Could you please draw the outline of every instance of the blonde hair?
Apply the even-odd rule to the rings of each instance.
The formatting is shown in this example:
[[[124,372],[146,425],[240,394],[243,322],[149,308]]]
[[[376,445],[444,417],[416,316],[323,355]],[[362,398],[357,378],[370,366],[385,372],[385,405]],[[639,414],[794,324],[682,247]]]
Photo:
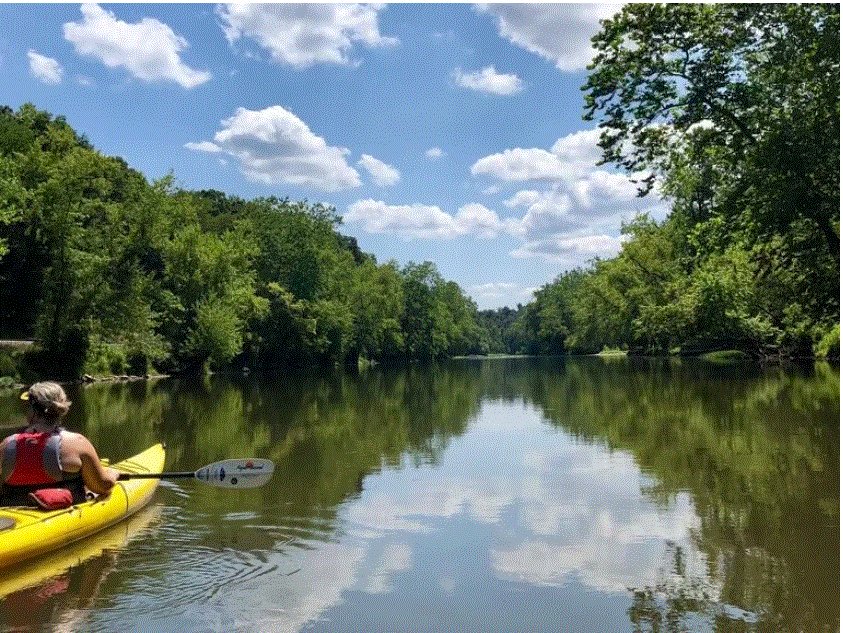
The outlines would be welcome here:
[[[71,402],[67,397],[63,389],[58,383],[52,382],[40,382],[32,385],[28,391],[28,400],[32,408],[38,417],[49,423],[55,423],[65,416],[69,410]]]

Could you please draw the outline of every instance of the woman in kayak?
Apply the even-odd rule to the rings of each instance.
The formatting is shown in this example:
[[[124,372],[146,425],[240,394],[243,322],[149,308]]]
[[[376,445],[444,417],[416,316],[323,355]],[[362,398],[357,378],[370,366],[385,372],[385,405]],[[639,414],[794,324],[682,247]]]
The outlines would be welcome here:
[[[28,401],[27,426],[23,431],[5,438],[0,444],[0,505],[48,506],[53,503],[65,503],[68,497],[74,504],[86,500],[86,488],[96,494],[107,494],[117,481],[119,472],[103,466],[92,443],[81,434],[70,432],[60,426],[71,404],[61,386],[54,382],[41,382],[32,385],[20,398]]]

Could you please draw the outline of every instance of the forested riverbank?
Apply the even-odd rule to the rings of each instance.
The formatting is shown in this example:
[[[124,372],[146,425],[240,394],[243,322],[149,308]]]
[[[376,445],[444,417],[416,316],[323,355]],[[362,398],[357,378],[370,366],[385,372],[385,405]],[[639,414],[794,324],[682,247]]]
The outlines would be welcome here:
[[[482,317],[502,334],[493,352],[586,353],[616,346],[637,354],[698,353],[735,348],[757,358],[839,356],[839,76],[839,5],[658,5],[640,4],[625,6],[595,37],[596,54],[585,86],[586,116],[602,128],[603,159],[639,180],[642,193],[666,195],[672,210],[663,222],[641,217],[625,225],[621,254],[566,273],[537,291],[534,301],[516,310],[486,312]]]
[[[455,355],[497,353],[552,354],[595,353],[608,348],[649,355],[736,350],[755,358],[839,357],[839,7],[835,5],[629,5],[603,25],[585,87],[585,116],[601,127],[603,158],[640,182],[642,195],[664,195],[672,207],[664,221],[641,216],[624,225],[621,253],[566,272],[537,291],[528,305],[481,312],[457,283],[442,278],[434,263],[379,262],[341,232],[341,217],[333,207],[274,197],[247,200],[215,190],[191,191],[178,187],[176,174],[151,182],[121,159],[102,155],[61,117],[27,106],[0,109],[0,339],[35,339],[31,348],[0,352],[0,374],[6,381],[43,376],[72,379],[81,375],[169,373],[356,363],[426,361]]]
[[[380,263],[339,232],[340,219],[334,208],[272,197],[246,200],[217,191],[189,191],[179,188],[173,176],[151,183],[120,159],[104,156],[62,119],[25,104],[16,112],[4,107],[0,118],[0,338],[34,338],[38,343],[13,357],[7,354],[0,372],[15,379],[19,373],[68,377],[90,374],[144,374],[152,370],[169,373],[233,367],[265,368],[324,363],[357,363],[358,357],[379,361],[420,360],[485,351],[483,332],[476,320],[476,307],[456,283],[445,280],[432,263]]]

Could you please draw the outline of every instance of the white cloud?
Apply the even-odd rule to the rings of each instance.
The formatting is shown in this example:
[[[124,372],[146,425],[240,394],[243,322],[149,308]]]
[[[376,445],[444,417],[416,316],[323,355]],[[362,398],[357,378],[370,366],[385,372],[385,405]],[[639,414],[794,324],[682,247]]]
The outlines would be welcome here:
[[[578,131],[558,139],[549,150],[538,148],[516,148],[481,158],[471,168],[472,174],[492,176],[503,182],[530,182],[534,188],[519,190],[502,203],[522,215],[504,218],[483,205],[473,202],[465,205],[453,216],[436,206],[418,205],[390,205],[372,200],[363,200],[351,206],[346,221],[363,223],[365,231],[376,233],[392,233],[406,238],[447,239],[470,235],[480,238],[492,238],[504,235],[518,238],[523,243],[509,253],[517,258],[539,257],[567,268],[582,265],[596,256],[607,257],[615,255],[620,249],[619,229],[622,223],[643,212],[658,220],[667,216],[668,204],[654,197],[639,198],[636,184],[625,175],[595,166],[600,157],[598,129]],[[498,185],[492,185],[483,192],[492,195],[500,192]]]
[[[607,235],[583,235],[577,236],[555,235],[544,239],[526,242],[512,252],[512,256],[519,258],[540,257],[546,260],[558,262],[569,269],[594,257],[610,257],[616,255],[620,250],[622,243],[621,238]]]
[[[457,85],[480,92],[491,94],[508,96],[520,92],[524,87],[523,81],[515,74],[500,74],[491,65],[479,71],[464,73],[459,67],[453,71],[452,75]]]
[[[438,147],[432,147],[425,152],[425,156],[431,160],[435,160],[441,158],[445,156],[445,152]]]
[[[209,72],[192,69],[182,62],[179,53],[188,47],[187,41],[174,33],[168,25],[151,18],[145,18],[135,24],[119,21],[112,12],[104,10],[96,4],[82,4],[83,21],[64,23],[64,38],[73,44],[77,53],[98,59],[111,68],[124,67],[134,76],[144,81],[172,81],[186,88],[193,88],[212,79]]]
[[[478,4],[477,9],[481,12],[489,13],[496,18],[499,35],[516,45],[553,62],[560,71],[567,72],[583,70],[591,60],[594,52],[589,39],[599,31],[599,19],[609,18],[621,8],[617,5],[603,4]]]
[[[471,169],[472,175],[490,175],[509,182],[536,180],[542,180],[553,181],[565,178],[565,166],[556,155],[538,148],[525,149],[521,148],[508,149],[503,152],[484,157],[475,162]]]
[[[636,184],[625,175],[596,166],[601,154],[598,144],[600,132],[596,129],[575,132],[558,139],[549,150],[538,148],[515,148],[481,158],[470,168],[473,175],[488,175],[505,182],[531,182],[538,188],[520,190],[502,203],[510,209],[524,208],[524,214],[519,220],[507,220],[508,232],[525,240],[523,245],[510,254],[518,257],[538,256],[570,267],[581,264],[596,255],[605,256],[616,254],[619,242],[610,234],[617,234],[621,223],[639,213],[648,213],[657,220],[667,215],[667,205],[654,197],[639,198]]]
[[[504,230],[505,225],[496,213],[483,205],[478,203],[470,203],[460,207],[455,217],[454,221],[462,232],[473,234],[479,237],[490,239],[497,236],[500,232]]]
[[[385,233],[394,234],[407,238],[431,239],[436,238],[452,238],[459,234],[452,216],[446,213],[436,206],[418,204],[406,205],[389,205],[382,201],[367,199],[352,203],[343,218],[346,223],[362,222],[364,230],[370,233]]]
[[[200,151],[210,153],[219,153],[223,151],[221,147],[209,141],[202,141],[197,143],[191,142],[185,143],[184,146],[186,148],[195,151]]]
[[[37,79],[48,85],[56,85],[61,83],[64,71],[60,63],[55,59],[42,55],[30,48],[27,54],[29,61],[30,74]]]
[[[285,183],[331,192],[361,186],[359,173],[347,163],[346,158],[349,151],[344,148],[329,146],[323,138],[314,134],[306,124],[292,113],[276,104],[258,112],[239,107],[233,116],[221,122],[221,129],[216,132],[212,143],[208,141],[185,144],[190,149],[201,151],[219,153],[215,148],[237,159],[243,174],[250,181],[271,185]]]
[[[481,204],[473,203],[462,206],[455,215],[451,215],[436,206],[419,204],[405,205],[391,205],[371,199],[357,201],[350,205],[343,219],[348,223],[361,223],[365,232],[381,234],[393,234],[409,239],[450,239],[461,236],[471,235],[489,239],[509,230],[509,221],[499,219],[498,215]]]
[[[588,130],[583,130],[572,133],[558,139],[551,148],[551,152],[565,165],[568,178],[579,177],[593,170],[602,157],[602,151],[599,147],[600,131],[598,127]]]
[[[352,65],[356,63],[349,55],[357,43],[372,47],[397,45],[398,39],[382,36],[379,31],[378,13],[384,5],[342,4],[228,4],[218,7],[217,12],[223,22],[223,29],[228,40],[233,43],[241,38],[250,38],[270,53],[274,61],[300,69],[321,63],[344,65]]]
[[[89,77],[82,75],[77,75],[75,79],[79,85],[84,86],[91,86],[94,84],[93,80]]]
[[[509,208],[523,207],[527,210],[519,222],[519,234],[524,235],[543,235],[586,228],[606,230],[618,229],[622,221],[633,219],[635,214],[646,213],[659,220],[667,214],[667,206],[659,201],[637,197],[637,186],[623,175],[597,170],[572,183],[561,183],[543,191],[531,190],[521,190],[502,203]]]
[[[400,173],[396,168],[373,157],[367,154],[363,154],[357,164],[366,170],[370,175],[375,184],[382,187],[396,184],[400,179]]]
[[[594,169],[601,156],[598,143],[600,132],[598,128],[575,132],[558,139],[549,151],[538,148],[516,148],[484,157],[475,162],[471,169],[472,175],[488,175],[509,182],[573,180]]]
[[[500,193],[500,187],[496,185],[493,185],[486,188],[482,191],[483,194],[488,195],[495,195],[499,193]]]

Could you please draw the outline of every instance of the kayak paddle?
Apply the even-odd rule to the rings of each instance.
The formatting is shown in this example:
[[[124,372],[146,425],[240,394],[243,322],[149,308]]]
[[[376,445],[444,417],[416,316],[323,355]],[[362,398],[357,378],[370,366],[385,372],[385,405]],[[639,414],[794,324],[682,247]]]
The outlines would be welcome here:
[[[209,464],[195,471],[148,473],[120,473],[118,480],[192,478],[215,487],[228,488],[254,488],[262,486],[270,480],[274,471],[274,464],[271,460],[256,458],[245,458],[243,459],[229,459]]]

